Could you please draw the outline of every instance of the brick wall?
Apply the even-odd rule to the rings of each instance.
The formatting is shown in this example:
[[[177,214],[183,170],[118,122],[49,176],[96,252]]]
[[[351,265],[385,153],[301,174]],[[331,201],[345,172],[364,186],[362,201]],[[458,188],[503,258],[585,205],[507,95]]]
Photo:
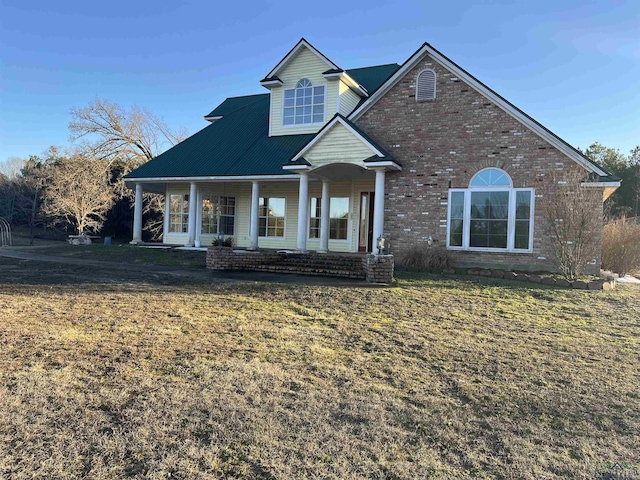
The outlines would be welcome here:
[[[317,253],[287,253],[267,250],[254,252],[215,246],[208,248],[206,262],[207,268],[213,270],[243,270],[323,276],[328,276],[366,280],[373,283],[389,283],[393,280],[394,266],[393,255],[360,255],[329,253],[325,254]]]
[[[387,173],[385,199],[385,235],[392,244],[392,253],[399,257],[413,245],[425,243],[430,235],[437,245],[446,246],[448,188],[467,188],[471,177],[485,167],[498,167],[509,173],[516,188],[536,188],[536,204],[540,203],[543,190],[551,188],[550,173],[567,171],[581,167],[426,55],[413,69],[357,121],[358,125],[389,151],[404,168],[401,172]],[[536,270],[553,270],[552,253],[544,231],[542,208],[535,208],[533,253],[452,252],[460,264]],[[415,102],[415,83],[417,74],[425,68],[435,69],[437,76],[437,99],[432,101]],[[602,217],[602,188],[592,188],[594,216]],[[596,262],[599,269],[599,255]]]

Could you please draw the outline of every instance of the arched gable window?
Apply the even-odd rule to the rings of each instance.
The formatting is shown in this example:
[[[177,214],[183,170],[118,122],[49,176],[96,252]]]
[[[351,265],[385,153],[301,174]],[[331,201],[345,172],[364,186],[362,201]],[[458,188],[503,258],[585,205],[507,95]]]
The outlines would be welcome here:
[[[436,97],[436,72],[432,69],[426,69],[418,73],[416,85],[416,101],[434,100]]]
[[[284,90],[283,125],[288,126],[311,124],[320,124],[324,122],[325,100],[325,85],[314,86],[309,79],[304,78],[298,81],[295,88]]]
[[[477,172],[471,180],[467,189],[450,189],[448,207],[448,225],[447,246],[451,249],[494,251],[530,252],[532,248],[533,230],[533,212],[534,190],[530,188],[514,188],[510,176],[504,171],[497,168],[488,168]]]

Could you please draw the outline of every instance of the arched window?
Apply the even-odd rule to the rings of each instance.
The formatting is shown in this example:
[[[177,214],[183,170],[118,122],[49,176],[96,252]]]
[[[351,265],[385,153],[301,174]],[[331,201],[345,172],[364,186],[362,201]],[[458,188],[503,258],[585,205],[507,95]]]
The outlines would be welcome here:
[[[436,97],[436,72],[432,69],[425,69],[418,74],[416,85],[416,101],[434,100]]]
[[[467,189],[450,189],[448,207],[448,225],[447,246],[451,249],[494,251],[530,252],[532,248],[533,230],[533,212],[534,190],[530,188],[514,188],[511,179],[507,173],[498,168],[488,168],[477,172],[471,180]]]
[[[298,81],[295,88],[284,90],[283,123],[284,126],[289,126],[311,124],[320,124],[324,122],[325,100],[325,85],[314,86],[309,79],[304,78]]]

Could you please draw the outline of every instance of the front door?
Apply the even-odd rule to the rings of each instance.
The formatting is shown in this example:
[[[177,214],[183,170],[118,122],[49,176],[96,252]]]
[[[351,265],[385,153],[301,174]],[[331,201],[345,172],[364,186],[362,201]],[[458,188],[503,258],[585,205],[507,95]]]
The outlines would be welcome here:
[[[373,220],[374,192],[362,192],[360,199],[359,230],[359,236],[358,251],[363,252],[373,252]]]

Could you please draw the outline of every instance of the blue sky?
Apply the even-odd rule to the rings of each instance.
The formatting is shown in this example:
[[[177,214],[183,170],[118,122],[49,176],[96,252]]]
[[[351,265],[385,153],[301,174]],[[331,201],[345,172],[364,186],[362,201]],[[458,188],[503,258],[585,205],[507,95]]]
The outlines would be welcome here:
[[[640,142],[640,4],[637,0],[557,1],[376,1],[362,2],[330,1],[188,1],[152,2],[131,0],[103,2],[0,0],[0,163],[10,157],[42,153],[49,145],[67,146],[71,107],[84,107],[98,96],[126,106],[136,104],[163,118],[170,127],[185,127],[190,134],[206,126],[203,116],[228,96],[267,92],[257,83],[303,35],[343,69],[403,61],[426,41],[573,145],[585,147],[595,140],[626,153]]]

